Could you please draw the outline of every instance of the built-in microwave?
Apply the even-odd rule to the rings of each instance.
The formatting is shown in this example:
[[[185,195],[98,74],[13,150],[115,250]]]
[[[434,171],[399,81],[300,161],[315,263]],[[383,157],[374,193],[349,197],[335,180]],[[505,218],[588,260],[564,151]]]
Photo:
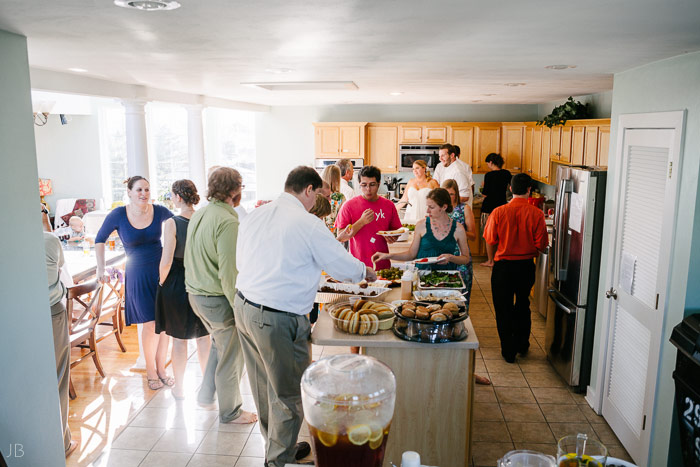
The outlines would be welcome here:
[[[439,162],[439,145],[401,145],[399,153],[400,161],[399,171],[411,171],[414,163],[417,160],[424,160],[430,169],[434,170]]]

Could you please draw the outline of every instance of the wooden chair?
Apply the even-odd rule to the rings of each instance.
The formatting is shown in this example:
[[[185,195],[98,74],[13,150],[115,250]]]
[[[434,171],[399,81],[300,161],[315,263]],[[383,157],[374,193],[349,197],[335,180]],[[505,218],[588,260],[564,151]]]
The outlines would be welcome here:
[[[67,313],[69,320],[69,335],[71,348],[76,347],[90,350],[69,364],[71,369],[88,357],[91,357],[100,375],[104,378],[105,374],[98,356],[96,344],[95,328],[100,318],[101,313],[103,285],[96,280],[69,288],[67,294]],[[71,378],[69,389],[70,398],[75,400],[76,394]]]
[[[123,271],[113,274],[113,279],[103,285],[103,295],[101,309],[101,314],[98,321],[98,325],[110,327],[109,331],[96,338],[97,343],[114,334],[118,344],[122,352],[127,352],[121,336],[123,330],[124,324],[123,314],[125,302],[125,285],[123,281]],[[115,266],[114,270],[121,269]]]

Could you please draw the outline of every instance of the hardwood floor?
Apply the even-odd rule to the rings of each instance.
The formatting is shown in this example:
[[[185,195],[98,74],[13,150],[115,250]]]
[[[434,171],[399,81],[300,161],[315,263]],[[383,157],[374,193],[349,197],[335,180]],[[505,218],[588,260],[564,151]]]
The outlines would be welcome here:
[[[87,466],[112,442],[128,423],[158,392],[149,390],[146,383],[145,370],[132,370],[138,356],[138,342],[136,325],[124,329],[123,337],[127,352],[122,354],[114,337],[107,338],[98,344],[99,355],[106,374],[106,378],[102,379],[91,361],[84,362],[74,368],[71,372],[77,396],[69,405],[69,424],[73,439],[79,443],[79,447],[67,460],[67,466]],[[82,351],[76,348],[72,350],[73,359]]]

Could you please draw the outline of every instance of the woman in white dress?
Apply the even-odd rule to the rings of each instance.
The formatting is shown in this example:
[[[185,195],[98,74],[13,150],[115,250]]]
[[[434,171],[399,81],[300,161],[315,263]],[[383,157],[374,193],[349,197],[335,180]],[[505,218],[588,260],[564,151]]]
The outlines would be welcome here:
[[[414,178],[409,181],[402,197],[396,206],[398,210],[405,205],[406,209],[403,219],[403,223],[414,223],[425,218],[427,214],[426,202],[428,193],[433,189],[439,187],[439,183],[430,176],[426,162],[422,160],[418,160],[413,163],[413,170]]]

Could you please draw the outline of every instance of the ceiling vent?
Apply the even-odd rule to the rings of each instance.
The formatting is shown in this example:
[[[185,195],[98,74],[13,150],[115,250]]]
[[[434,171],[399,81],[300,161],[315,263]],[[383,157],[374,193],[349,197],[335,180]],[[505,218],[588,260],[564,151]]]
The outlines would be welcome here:
[[[240,84],[242,85],[256,87],[271,91],[314,91],[337,90],[359,90],[358,86],[353,81],[306,81],[304,82],[245,82]]]
[[[173,10],[178,8],[182,5],[176,1],[172,0],[114,0],[115,5],[126,8],[142,10],[143,11],[154,11]]]

